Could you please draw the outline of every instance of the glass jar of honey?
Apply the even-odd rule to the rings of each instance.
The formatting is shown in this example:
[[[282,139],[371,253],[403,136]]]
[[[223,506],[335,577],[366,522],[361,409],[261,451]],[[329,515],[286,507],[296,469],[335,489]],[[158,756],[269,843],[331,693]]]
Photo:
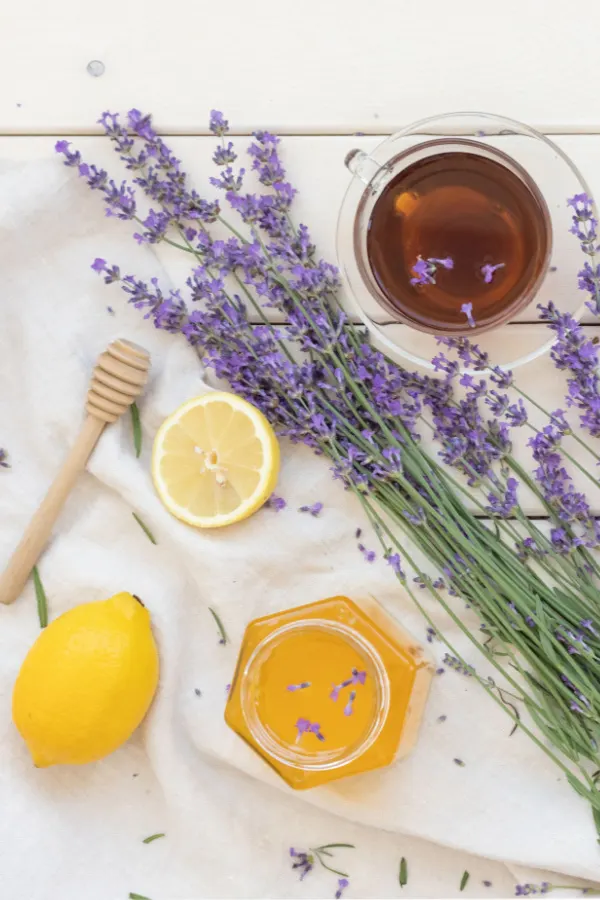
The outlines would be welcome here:
[[[434,667],[423,648],[372,598],[358,604],[341,595],[257,619],[246,628],[225,712],[225,721],[295,789],[305,789],[350,775],[385,766],[408,753],[415,743]]]

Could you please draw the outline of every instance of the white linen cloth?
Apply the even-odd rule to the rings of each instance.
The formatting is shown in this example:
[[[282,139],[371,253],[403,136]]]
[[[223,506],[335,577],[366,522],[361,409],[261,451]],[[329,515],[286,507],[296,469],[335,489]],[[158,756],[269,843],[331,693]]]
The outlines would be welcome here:
[[[356,548],[355,529],[362,526],[366,545],[376,547],[356,501],[331,478],[327,463],[304,449],[285,446],[278,493],[289,503],[281,513],[265,508],[242,524],[214,532],[189,529],[166,513],[152,488],[149,466],[152,439],[161,420],[181,402],[207,389],[196,354],[181,339],[155,331],[114,286],[107,288],[89,266],[98,254],[141,276],[164,275],[156,256],[126,238],[128,227],[103,218],[100,202],[55,158],[49,137],[47,158],[0,166],[0,445],[9,451],[12,469],[0,472],[0,565],[5,562],[80,427],[87,384],[96,356],[115,335],[133,339],[149,349],[154,359],[150,384],[140,404],[144,436],[142,459],[135,459],[128,416],[107,430],[66,507],[40,565],[52,619],[79,602],[104,598],[121,589],[137,593],[150,610],[161,657],[160,689],[144,726],[125,747],[97,765],[36,770],[11,720],[11,691],[20,663],[39,631],[32,584],[13,606],[0,608],[0,898],[14,900],[125,898],[130,890],[157,900],[215,897],[331,897],[337,877],[320,869],[300,883],[290,868],[288,848],[335,842],[355,843],[356,850],[338,850],[333,866],[351,874],[347,897],[457,897],[463,869],[472,874],[463,896],[512,896],[516,879],[570,881],[572,876],[600,880],[600,855],[590,813],[559,772],[522,733],[509,737],[511,722],[469,679],[450,671],[435,679],[418,745],[410,758],[398,765],[307,792],[292,792],[223,722],[226,691],[246,622],[256,616],[343,592],[357,599],[371,592],[422,641],[425,625],[381,558],[369,566]],[[208,605],[219,611],[232,643],[221,647]],[[400,891],[397,869],[402,855],[409,861],[409,884]],[[149,526],[159,543],[153,546],[133,519],[135,510]],[[296,512],[298,506],[324,502],[319,519]],[[517,867],[538,867],[566,873],[558,877]],[[155,831],[167,836],[147,846],[140,841]],[[470,652],[459,635],[451,634],[457,645]]]

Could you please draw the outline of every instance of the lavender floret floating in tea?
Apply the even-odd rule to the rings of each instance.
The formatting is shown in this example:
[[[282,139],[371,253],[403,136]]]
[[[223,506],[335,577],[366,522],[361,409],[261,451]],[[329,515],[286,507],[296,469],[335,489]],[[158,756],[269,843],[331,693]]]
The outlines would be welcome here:
[[[499,263],[495,265],[486,264],[481,267],[481,273],[483,276],[485,284],[491,284],[494,277],[494,273],[499,269],[505,268],[505,263]]]
[[[57,150],[103,200],[108,214],[134,222],[139,243],[168,243],[183,252],[193,268],[183,290],[163,290],[155,278],[146,283],[99,259],[92,266],[108,283],[115,282],[156,327],[184,337],[197,349],[208,369],[265,413],[280,435],[306,445],[328,461],[334,478],[355,495],[394,574],[448,651],[447,665],[471,678],[561,770],[568,783],[590,803],[600,828],[600,794],[590,772],[600,768],[600,600],[600,568],[593,552],[600,544],[600,528],[583,495],[574,488],[569,468],[577,465],[596,485],[596,470],[575,460],[562,441],[569,430],[561,411],[548,415],[548,424],[538,428],[526,415],[529,404],[542,408],[466,337],[441,337],[442,351],[434,359],[435,377],[405,370],[376,350],[362,330],[350,323],[338,300],[339,277],[336,268],[318,257],[307,228],[292,224],[290,209],[296,191],[287,180],[276,136],[257,131],[248,151],[262,190],[247,194],[222,114],[213,111],[210,128],[220,141],[214,158],[222,173],[214,180],[240,222],[231,226],[218,201],[204,199],[192,187],[180,163],[154,129],[150,117],[132,109],[124,125],[116,115],[105,112],[100,121],[130,174],[132,184],[116,182],[103,170],[85,162],[67,141],[58,141]],[[600,408],[594,345],[585,339],[578,324],[549,305],[540,315],[559,338],[552,358],[568,374],[568,402],[579,410],[584,428],[600,436]],[[502,278],[471,279],[473,267],[487,264],[476,233],[469,271],[474,319],[480,325],[480,292],[522,285],[514,263],[517,251],[539,268],[546,258],[546,237],[526,184],[518,212],[529,223],[495,242],[491,258],[503,261]],[[577,233],[587,257],[578,286],[589,293],[591,308],[599,309],[594,216],[589,198],[577,197],[572,203]],[[394,278],[418,297],[452,283],[458,291],[466,278],[461,246],[445,246],[439,257],[454,259],[441,284],[410,285],[410,270],[421,249],[395,240],[409,254]],[[495,678],[484,677],[468,663],[438,625],[414,584],[413,576],[481,655]],[[513,431],[522,426],[533,432],[534,475],[512,453]],[[525,486],[545,509],[551,526],[548,534],[524,514],[518,496]],[[323,739],[317,724],[301,719],[297,737]],[[440,159],[429,171],[433,186],[446,176],[448,162]],[[465,605],[485,623],[484,631],[461,615]],[[452,315],[462,328],[466,317],[453,294]],[[494,169],[498,191],[505,197],[505,170]],[[421,430],[433,427],[433,449],[421,443]],[[288,325],[274,327],[267,316],[274,308]],[[223,239],[210,233],[215,222],[230,235]],[[371,257],[377,269],[376,228],[372,234]],[[458,194],[452,189],[448,207],[454,217]],[[423,557],[437,574],[433,578],[420,567]],[[485,160],[487,182],[496,162]],[[461,377],[460,364],[478,372]],[[492,199],[482,196],[482,216]],[[153,212],[142,212],[144,194]],[[510,389],[519,393],[518,403],[506,392]],[[440,235],[447,233],[441,216]]]

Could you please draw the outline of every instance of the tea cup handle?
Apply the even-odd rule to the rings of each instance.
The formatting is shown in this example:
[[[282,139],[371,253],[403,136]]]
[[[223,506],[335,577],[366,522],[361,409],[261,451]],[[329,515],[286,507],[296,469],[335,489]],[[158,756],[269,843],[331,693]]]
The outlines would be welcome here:
[[[365,152],[359,149],[353,149],[346,156],[344,162],[349,171],[366,185],[376,189],[381,187],[382,183],[386,179],[389,174],[389,166],[382,165]]]

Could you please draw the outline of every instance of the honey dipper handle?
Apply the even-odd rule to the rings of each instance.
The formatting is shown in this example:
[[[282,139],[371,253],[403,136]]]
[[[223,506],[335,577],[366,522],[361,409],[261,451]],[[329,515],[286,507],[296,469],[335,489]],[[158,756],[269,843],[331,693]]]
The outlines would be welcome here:
[[[88,414],[77,439],[46,495],[34,515],[0,579],[0,603],[9,604],[16,600],[21,593],[34,567],[50,536],[57,518],[78,477],[83,470],[107,422]]]

